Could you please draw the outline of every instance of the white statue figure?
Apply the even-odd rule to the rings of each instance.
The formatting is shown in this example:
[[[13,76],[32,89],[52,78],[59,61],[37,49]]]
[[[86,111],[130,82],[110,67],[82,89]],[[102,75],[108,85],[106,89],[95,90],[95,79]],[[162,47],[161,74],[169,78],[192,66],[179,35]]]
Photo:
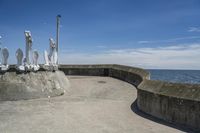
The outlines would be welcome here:
[[[34,71],[38,71],[40,67],[38,64],[38,60],[39,56],[38,52],[35,50],[33,53],[33,69]]]
[[[22,65],[23,55],[23,51],[19,48],[18,50],[17,48],[16,55],[17,61],[17,65],[16,66],[17,70],[21,71],[25,71],[25,68],[23,64]]]
[[[49,57],[51,58],[51,62],[53,66],[54,64],[56,67],[57,63],[57,56],[56,45],[53,39],[52,38],[48,39],[50,40],[50,50]]]
[[[25,31],[24,34],[25,32],[26,46],[26,51],[25,55],[26,53],[25,58],[25,66],[29,71],[32,67],[32,65],[30,61],[31,52],[32,48],[32,43],[33,41],[31,36],[31,32],[29,31]]]
[[[49,66],[50,63],[49,62],[48,53],[45,49],[44,54],[45,64],[43,65]]]
[[[8,70],[9,67],[8,62],[9,53],[7,48],[3,48],[2,51],[2,61],[1,70],[4,71]]]
[[[50,43],[50,50],[48,55],[48,52],[46,50],[44,51],[45,65],[50,66],[48,65],[57,66],[57,57],[58,59],[56,49],[56,45],[53,39],[51,38],[49,39]]]

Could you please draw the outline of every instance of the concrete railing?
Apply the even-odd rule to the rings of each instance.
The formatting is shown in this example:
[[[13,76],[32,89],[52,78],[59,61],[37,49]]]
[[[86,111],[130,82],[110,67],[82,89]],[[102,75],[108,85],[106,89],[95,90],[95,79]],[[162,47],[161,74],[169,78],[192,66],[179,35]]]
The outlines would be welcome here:
[[[200,85],[183,84],[163,82],[161,81],[156,81],[150,80],[150,73],[140,68],[131,67],[119,65],[60,65],[60,70],[64,71],[68,75],[80,75],[103,76],[108,76],[123,80],[132,84],[137,87],[137,105],[140,110],[146,113],[163,120],[176,124],[185,126],[197,131],[200,131]]]
[[[61,70],[67,75],[80,75],[97,76],[108,76],[120,79],[130,83],[136,86],[137,86],[145,79],[149,79],[149,75],[151,75],[146,71],[140,68],[124,66],[122,65],[114,65],[116,64],[109,65],[105,65],[101,64],[103,65],[60,65],[59,68]]]
[[[138,88],[137,95],[137,105],[139,109],[151,115],[169,122],[188,127],[193,129],[197,131],[200,131],[200,85],[185,84],[171,83],[159,81],[148,80],[144,80],[137,88]]]

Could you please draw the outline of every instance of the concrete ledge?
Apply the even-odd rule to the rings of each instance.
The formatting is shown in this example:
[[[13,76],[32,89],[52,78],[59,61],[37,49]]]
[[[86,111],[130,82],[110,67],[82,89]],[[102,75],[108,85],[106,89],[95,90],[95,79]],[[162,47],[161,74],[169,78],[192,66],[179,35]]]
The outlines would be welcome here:
[[[117,78],[130,83],[137,87],[137,104],[139,109],[144,112],[158,118],[178,125],[182,125],[190,128],[196,131],[200,131],[200,85],[183,84],[163,82],[164,81],[156,81],[150,80],[150,76],[149,72],[145,71],[144,69],[126,66],[112,64],[108,65],[103,64],[101,65],[60,65],[59,68],[61,70],[67,75],[79,75],[102,76],[108,76],[112,77]]]
[[[150,77],[150,76],[149,72],[145,71],[144,69],[133,67],[126,66],[113,64],[102,64],[98,65],[60,65],[59,68],[62,71],[67,75],[79,75],[96,76],[108,76],[112,77],[117,78],[130,83],[136,86],[138,86],[143,80],[144,79],[149,79]]]
[[[196,131],[200,131],[200,85],[183,84],[173,83],[164,82],[160,81],[145,80],[138,86],[137,97],[137,104],[139,109],[151,115],[164,120],[168,121],[168,122],[188,127]]]

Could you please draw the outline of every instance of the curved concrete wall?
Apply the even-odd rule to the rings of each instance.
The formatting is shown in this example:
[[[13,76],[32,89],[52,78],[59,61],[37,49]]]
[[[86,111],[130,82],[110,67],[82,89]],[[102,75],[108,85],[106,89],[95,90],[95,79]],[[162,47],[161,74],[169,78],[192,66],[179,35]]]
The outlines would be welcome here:
[[[156,81],[150,80],[150,73],[140,68],[131,67],[119,65],[60,65],[60,70],[64,71],[68,75],[80,75],[103,76],[108,76],[120,79],[127,82],[131,83],[137,87],[137,102],[138,108],[142,111],[146,113],[174,124],[183,125],[193,129],[200,132],[200,85],[181,84],[173,83],[169,83],[160,81]]]
[[[143,80],[144,79],[149,79],[150,76],[149,72],[146,71],[140,68],[124,66],[122,65],[117,65],[113,64],[109,65],[105,65],[101,64],[103,65],[60,65],[59,68],[61,70],[67,75],[81,75],[98,76],[108,76],[120,79],[130,83],[136,86],[138,86]]]
[[[171,83],[159,81],[148,80],[144,80],[138,87],[137,96],[137,104],[139,109],[151,115],[167,121],[173,123],[181,125],[186,126],[195,130],[200,131],[200,85],[181,84],[175,83]]]

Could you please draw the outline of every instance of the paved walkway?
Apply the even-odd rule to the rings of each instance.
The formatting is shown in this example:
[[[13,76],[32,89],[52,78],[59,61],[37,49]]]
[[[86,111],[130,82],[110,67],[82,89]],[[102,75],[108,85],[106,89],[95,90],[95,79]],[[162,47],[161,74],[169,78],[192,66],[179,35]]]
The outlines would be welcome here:
[[[155,122],[144,117],[138,114],[137,110],[134,109],[134,102],[136,98],[136,89],[131,85],[125,82],[115,79],[107,77],[99,77],[91,76],[93,77],[83,76],[70,76],[69,79],[71,84],[71,88],[67,91],[65,95],[58,97],[47,99],[49,98],[30,100],[0,102],[0,133],[17,133],[15,132],[23,133],[69,133],[154,133],[164,133],[181,132],[180,130]]]

